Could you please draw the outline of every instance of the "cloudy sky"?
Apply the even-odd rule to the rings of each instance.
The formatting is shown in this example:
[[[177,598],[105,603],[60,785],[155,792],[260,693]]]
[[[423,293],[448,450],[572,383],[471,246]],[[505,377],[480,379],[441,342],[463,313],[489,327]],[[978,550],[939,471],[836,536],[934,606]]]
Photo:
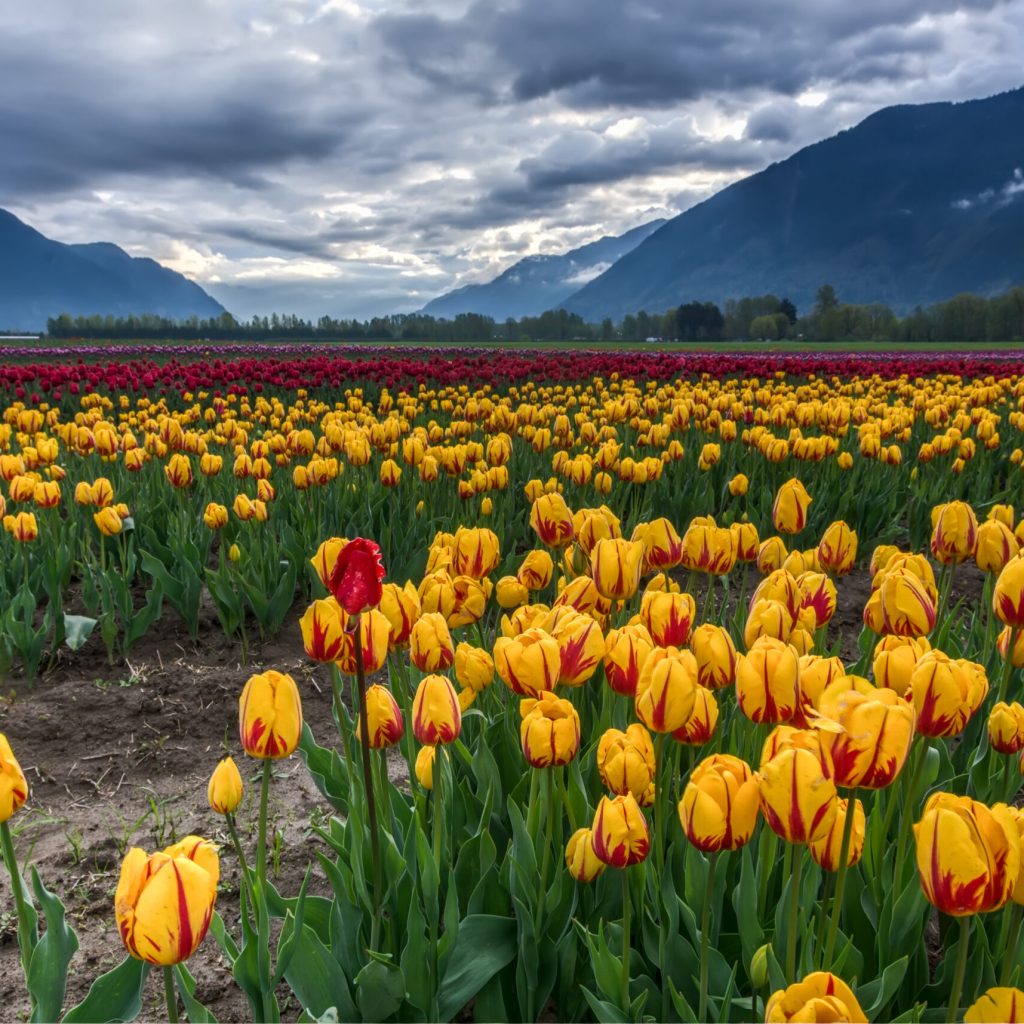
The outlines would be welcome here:
[[[291,0],[42,0],[0,4],[0,205],[60,241],[114,241],[135,255],[149,255],[196,279],[239,316],[273,311],[358,316],[413,309],[454,286],[489,279],[526,254],[558,252],[690,207],[728,184],[889,104],[980,97],[1024,84],[1024,0]]]

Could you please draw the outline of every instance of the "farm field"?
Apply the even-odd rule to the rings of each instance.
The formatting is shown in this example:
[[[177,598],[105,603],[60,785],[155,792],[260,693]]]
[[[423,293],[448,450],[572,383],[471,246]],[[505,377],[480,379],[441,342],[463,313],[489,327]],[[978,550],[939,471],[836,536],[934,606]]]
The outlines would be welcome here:
[[[613,351],[146,345],[11,350],[0,383],[0,469],[3,515],[0,622],[0,830],[7,868],[0,880],[0,1000],[22,1019],[589,1020],[1001,1020],[1024,995],[1024,814],[1020,808],[1024,645],[1024,362],[1018,352]]]

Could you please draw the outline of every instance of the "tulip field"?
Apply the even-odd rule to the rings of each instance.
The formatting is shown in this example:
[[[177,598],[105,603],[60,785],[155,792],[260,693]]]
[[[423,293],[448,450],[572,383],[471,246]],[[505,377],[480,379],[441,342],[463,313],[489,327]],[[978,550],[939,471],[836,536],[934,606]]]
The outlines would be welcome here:
[[[1024,360],[1013,353],[506,352],[447,349],[161,345],[9,351],[0,380],[0,967],[3,1018],[37,1021],[221,1020],[384,1021],[1024,1021]]]

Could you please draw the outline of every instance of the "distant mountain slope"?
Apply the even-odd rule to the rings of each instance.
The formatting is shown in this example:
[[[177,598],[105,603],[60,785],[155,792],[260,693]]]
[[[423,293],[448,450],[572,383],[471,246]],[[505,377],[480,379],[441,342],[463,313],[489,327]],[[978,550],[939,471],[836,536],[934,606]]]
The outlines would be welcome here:
[[[102,243],[70,245],[50,240],[7,211],[0,209],[0,327],[30,330],[44,330],[47,318],[58,314],[117,316],[150,313],[178,319],[217,316],[225,309],[195,283],[148,258],[133,258],[114,244]]]
[[[637,227],[619,237],[607,236],[562,255],[530,256],[519,261],[494,280],[486,284],[468,285],[434,299],[423,308],[423,313],[439,318],[451,318],[460,313],[475,313],[490,316],[499,322],[511,317],[533,316],[557,307],[583,284],[639,244],[665,222],[658,220]]]
[[[644,309],[655,313],[694,299],[715,301],[770,292],[790,297],[802,311],[809,309],[819,284],[832,282],[843,302],[884,302],[900,312],[966,291],[990,294],[1024,282],[1024,88],[982,100],[887,107],[851,128],[733,185],[669,222],[562,304],[592,322]]]

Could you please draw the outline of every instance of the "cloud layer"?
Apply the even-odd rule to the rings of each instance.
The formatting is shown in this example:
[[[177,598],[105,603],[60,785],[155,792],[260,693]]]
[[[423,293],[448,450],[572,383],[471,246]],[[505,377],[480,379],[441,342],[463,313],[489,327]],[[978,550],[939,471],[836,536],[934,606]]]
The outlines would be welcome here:
[[[195,278],[239,314],[274,311],[363,316],[420,306],[449,287],[489,278],[528,253],[559,252],[660,216],[671,216],[737,179],[889,104],[982,96],[1023,84],[1024,0],[625,0],[559,4],[544,0],[178,0],[174,5],[152,0],[52,0],[48,4],[0,6],[0,203],[51,236],[67,241],[108,240],[161,260]]]

